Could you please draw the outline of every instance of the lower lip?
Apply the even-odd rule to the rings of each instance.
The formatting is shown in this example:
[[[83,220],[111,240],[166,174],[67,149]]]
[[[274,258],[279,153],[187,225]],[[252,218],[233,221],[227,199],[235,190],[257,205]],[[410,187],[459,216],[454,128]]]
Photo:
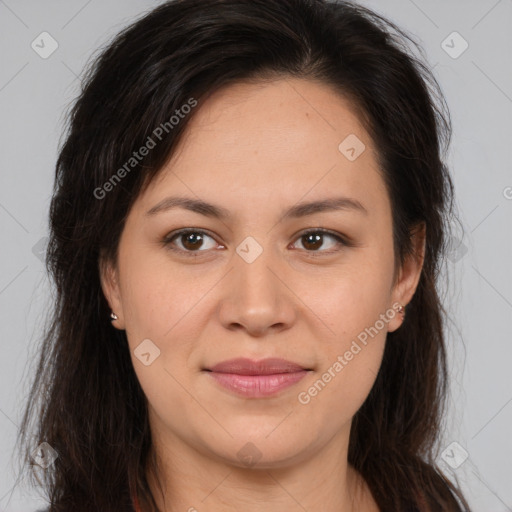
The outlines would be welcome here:
[[[221,386],[241,396],[254,398],[270,396],[300,381],[308,372],[308,369],[297,372],[267,375],[244,375],[214,372],[208,372]]]

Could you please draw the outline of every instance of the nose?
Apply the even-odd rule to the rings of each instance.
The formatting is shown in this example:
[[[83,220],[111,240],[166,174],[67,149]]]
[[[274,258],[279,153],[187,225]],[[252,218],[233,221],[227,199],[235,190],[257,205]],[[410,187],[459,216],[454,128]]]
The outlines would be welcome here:
[[[254,261],[248,262],[238,255],[234,255],[233,263],[234,267],[226,277],[227,283],[223,289],[223,295],[219,310],[219,317],[222,324],[227,330],[244,330],[253,337],[259,337],[289,329],[295,321],[297,312],[296,304],[297,300],[286,278],[279,261],[270,254],[270,250],[264,250]]]

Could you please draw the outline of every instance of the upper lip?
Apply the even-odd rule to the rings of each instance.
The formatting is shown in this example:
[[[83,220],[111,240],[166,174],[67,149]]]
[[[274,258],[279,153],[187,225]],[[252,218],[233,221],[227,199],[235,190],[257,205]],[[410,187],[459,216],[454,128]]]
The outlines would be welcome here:
[[[244,375],[266,375],[288,373],[292,373],[300,371],[308,370],[308,368],[296,363],[282,359],[276,358],[269,358],[256,361],[246,358],[237,358],[221,362],[205,370],[214,372]]]

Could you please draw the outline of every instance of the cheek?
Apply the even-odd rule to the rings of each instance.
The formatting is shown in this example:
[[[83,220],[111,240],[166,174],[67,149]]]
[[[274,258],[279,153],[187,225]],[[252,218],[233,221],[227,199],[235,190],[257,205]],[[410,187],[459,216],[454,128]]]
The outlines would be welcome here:
[[[125,286],[122,291],[123,307],[125,315],[126,328],[127,334],[135,340],[153,337],[157,343],[171,336],[174,331],[180,328],[183,321],[187,322],[187,316],[212,285],[214,276],[201,276],[197,273],[180,271],[179,267],[171,264],[164,254],[155,255],[155,251],[125,252],[131,255],[125,257],[123,270]]]
[[[381,363],[386,341],[388,322],[394,318],[396,312],[389,308],[393,263],[392,257],[380,257],[376,252],[373,257],[347,267],[337,274],[335,278],[323,283],[322,294],[309,294],[311,308],[329,327],[328,334],[319,340],[319,369],[313,382],[308,382],[308,388],[300,388],[304,394],[298,397],[301,404],[310,408],[311,416],[322,416],[321,411],[331,411],[347,420],[355,414],[367,397],[374,383]]]
[[[186,383],[191,377],[192,368],[190,361],[204,327],[206,296],[218,280],[218,276],[212,275],[180,271],[167,260],[152,258],[150,254],[138,255],[136,251],[132,251],[130,256],[124,258],[124,282],[128,284],[122,289],[123,309],[125,320],[125,328],[135,371],[144,390],[151,402],[165,399],[165,395],[183,395],[183,390],[179,388],[178,382]],[[140,358],[141,353],[151,355]],[[153,362],[146,366],[148,359]],[[139,347],[146,347],[143,352]]]
[[[392,257],[380,257],[377,253],[368,257],[354,257],[353,261],[335,270],[320,281],[306,279],[303,286],[298,282],[295,289],[307,305],[323,323],[329,327],[326,339],[327,344],[337,348],[341,341],[357,337],[365,328],[373,326],[383,313],[388,309],[391,293],[393,266]]]
[[[379,335],[366,345],[356,342],[352,344],[351,342],[340,344],[340,351],[335,351],[322,362],[321,369],[308,385],[300,390],[297,399],[302,413],[307,417],[308,427],[312,430],[324,431],[327,436],[334,435],[341,425],[348,424],[366,400],[374,384],[382,358],[385,342],[385,336]]]

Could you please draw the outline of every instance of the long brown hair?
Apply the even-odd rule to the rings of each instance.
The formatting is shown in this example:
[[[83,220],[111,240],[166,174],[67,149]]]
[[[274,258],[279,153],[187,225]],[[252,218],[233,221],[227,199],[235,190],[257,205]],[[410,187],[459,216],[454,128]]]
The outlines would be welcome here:
[[[59,455],[43,476],[52,512],[100,510],[104,512],[132,510],[131,495],[136,491],[146,510],[157,510],[145,474],[152,461],[146,400],[132,366],[125,332],[114,329],[109,320],[110,311],[100,286],[98,261],[116,261],[119,238],[130,207],[172,154],[189,122],[210,94],[236,81],[294,77],[328,84],[353,103],[375,144],[392,206],[394,244],[399,265],[411,250],[411,230],[422,221],[426,226],[426,252],[419,284],[401,329],[388,334],[382,365],[369,396],[352,421],[348,460],[367,482],[381,510],[457,511],[470,510],[460,491],[443,474],[434,462],[448,384],[443,329],[444,315],[436,288],[450,216],[453,211],[453,186],[443,160],[451,138],[450,116],[438,83],[416,51],[423,52],[414,38],[378,14],[350,2],[318,0],[176,0],[160,5],[117,35],[88,68],[81,93],[70,112],[67,134],[58,158],[50,215],[50,232],[46,264],[55,285],[55,302],[40,350],[40,358],[19,438],[28,462],[35,445],[46,441]],[[134,151],[146,144],[150,136],[157,143],[145,157],[132,161]],[[170,118],[192,99],[199,104],[175,124]],[[155,128],[161,127],[161,137],[156,141]],[[30,434],[33,423],[35,440]]]

